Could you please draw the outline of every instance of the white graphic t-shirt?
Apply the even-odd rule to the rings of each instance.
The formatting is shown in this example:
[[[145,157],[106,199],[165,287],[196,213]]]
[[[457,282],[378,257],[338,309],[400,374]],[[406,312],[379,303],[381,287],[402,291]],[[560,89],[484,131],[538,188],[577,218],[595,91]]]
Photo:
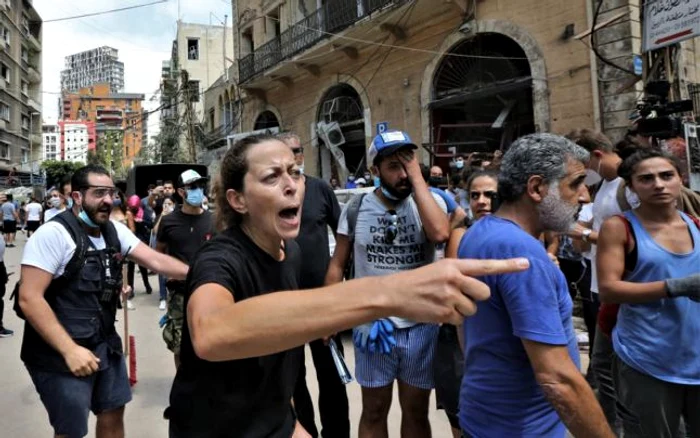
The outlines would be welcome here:
[[[360,278],[370,276],[386,275],[421,267],[435,261],[436,253],[435,245],[428,240],[423,229],[417,206],[412,195],[394,207],[397,219],[396,224],[398,232],[392,244],[386,241],[386,228],[393,225],[392,220],[387,213],[388,209],[374,192],[366,195],[362,201],[355,227],[354,253],[355,277]],[[348,203],[343,209],[339,221],[337,232],[342,235],[348,236],[348,222],[347,217]],[[417,323],[402,318],[391,317],[392,322],[399,328],[411,327]],[[439,206],[446,212],[445,202],[438,196],[432,195]]]

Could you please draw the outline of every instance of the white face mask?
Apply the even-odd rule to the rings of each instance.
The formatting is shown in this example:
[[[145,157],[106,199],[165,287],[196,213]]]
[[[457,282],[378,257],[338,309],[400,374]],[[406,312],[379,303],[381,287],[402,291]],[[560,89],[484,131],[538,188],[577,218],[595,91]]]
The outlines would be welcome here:
[[[602,179],[602,178],[599,173],[591,169],[586,169],[585,174],[586,172],[586,176],[584,180],[584,184],[587,186],[592,186],[598,184]]]
[[[599,164],[597,170],[595,171],[591,169],[586,169],[585,174],[586,172],[586,178],[585,176],[584,184],[588,186],[592,186],[598,184],[602,179],[602,177],[599,172],[601,167],[601,163],[599,160]]]

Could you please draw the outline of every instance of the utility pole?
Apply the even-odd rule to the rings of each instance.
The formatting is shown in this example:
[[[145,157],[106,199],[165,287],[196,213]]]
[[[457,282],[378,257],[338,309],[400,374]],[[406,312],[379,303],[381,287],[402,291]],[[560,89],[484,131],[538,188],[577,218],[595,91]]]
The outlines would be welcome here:
[[[192,111],[192,99],[189,81],[189,76],[187,71],[183,69],[181,72],[181,79],[184,92],[185,114],[185,121],[187,132],[187,142],[190,161],[193,163],[196,162],[196,149],[194,133],[194,127]]]
[[[224,15],[223,28],[223,40],[222,44],[223,52],[223,58],[224,76],[227,86],[228,84],[228,79],[229,81],[228,73],[228,69],[226,63],[226,28],[228,15]]]

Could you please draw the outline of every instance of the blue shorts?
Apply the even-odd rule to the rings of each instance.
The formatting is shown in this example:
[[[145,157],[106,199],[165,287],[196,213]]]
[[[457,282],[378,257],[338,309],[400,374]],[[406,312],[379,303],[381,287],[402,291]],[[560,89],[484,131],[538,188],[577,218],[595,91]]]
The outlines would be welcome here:
[[[86,377],[77,377],[70,373],[45,371],[32,366],[27,366],[30,375],[40,397],[48,413],[50,422],[56,435],[65,435],[70,438],[85,437],[88,432],[88,418],[90,410],[96,415],[106,411],[117,409],[122,407],[132,399],[124,357],[119,355],[108,354],[108,367]]]
[[[418,324],[409,328],[395,329],[394,335],[397,344],[389,355],[377,353],[364,353],[355,348],[355,370],[357,382],[363,387],[376,388],[388,386],[398,379],[402,382],[420,389],[432,389],[434,385],[434,376],[433,364],[437,342],[439,326],[434,324]]]

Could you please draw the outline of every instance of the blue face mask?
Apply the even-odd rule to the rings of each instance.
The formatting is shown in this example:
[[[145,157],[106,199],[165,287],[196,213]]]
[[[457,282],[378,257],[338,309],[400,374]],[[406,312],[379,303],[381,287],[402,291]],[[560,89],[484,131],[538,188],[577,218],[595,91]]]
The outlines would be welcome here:
[[[81,210],[79,214],[79,218],[87,225],[92,228],[99,228],[99,226],[92,221],[87,214],[85,210]]]
[[[376,187],[380,187],[381,183],[380,178],[377,176],[376,175],[373,179],[374,185]]]
[[[186,190],[186,202],[190,205],[197,207],[200,207],[202,204],[204,196],[203,189],[199,188],[194,189],[190,189]]]
[[[70,209],[73,207],[73,200],[72,198],[68,198],[67,203],[67,208]]]
[[[402,199],[400,198],[399,198],[390,193],[385,187],[381,186],[381,190],[383,195],[388,199],[395,201],[399,201]]]
[[[117,199],[119,198],[113,200],[112,205],[114,207],[119,207],[123,204],[122,203],[121,199]]]

